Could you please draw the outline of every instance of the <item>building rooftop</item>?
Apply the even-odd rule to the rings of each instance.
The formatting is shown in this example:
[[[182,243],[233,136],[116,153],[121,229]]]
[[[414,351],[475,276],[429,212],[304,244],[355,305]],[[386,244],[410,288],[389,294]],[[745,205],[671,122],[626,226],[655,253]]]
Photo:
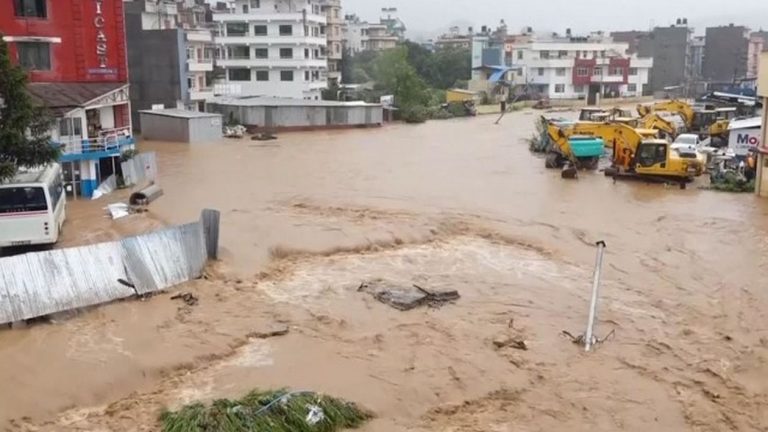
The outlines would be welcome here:
[[[89,102],[99,98],[106,94],[127,86],[125,83],[28,83],[27,89],[34,101],[47,107],[55,115],[60,116],[74,109],[86,106]]]
[[[185,118],[189,119],[196,118],[202,118],[221,117],[221,114],[213,113],[201,112],[179,109],[161,109],[157,110],[140,110],[139,113],[146,114],[150,114],[170,117],[179,118]]]
[[[326,101],[322,100],[311,100],[284,98],[266,97],[243,97],[221,96],[209,101],[211,103],[222,105],[249,106],[306,106],[329,107],[375,106],[381,106],[381,104],[373,104],[360,101],[352,102]]]

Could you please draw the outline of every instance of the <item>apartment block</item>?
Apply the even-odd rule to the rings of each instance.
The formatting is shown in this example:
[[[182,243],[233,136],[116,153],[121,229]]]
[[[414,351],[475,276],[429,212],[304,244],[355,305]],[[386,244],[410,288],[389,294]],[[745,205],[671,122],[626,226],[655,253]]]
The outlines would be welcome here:
[[[214,39],[218,52],[216,63],[223,71],[213,90],[218,95],[244,95],[281,97],[320,100],[322,90],[327,88],[328,73],[327,38],[327,16],[323,13],[321,0],[294,1],[290,0],[237,0],[229,3],[225,10],[215,10],[212,17],[218,28]]]
[[[745,78],[747,74],[748,53],[749,45],[749,34],[748,29],[742,26],[728,25],[730,26],[712,27],[706,29],[705,50],[703,64],[703,75],[705,79],[714,82],[732,82],[736,80]]]
[[[502,79],[518,87],[524,87],[525,91],[537,97],[546,97],[552,99],[568,99],[604,97],[633,97],[642,95],[648,90],[649,76],[654,61],[650,58],[641,58],[634,54],[628,54],[629,44],[625,42],[616,42],[600,33],[585,37],[546,35],[532,35],[510,36],[503,41],[495,41],[487,36],[478,36],[473,39],[473,80],[481,80],[487,71],[493,71],[491,80]]]
[[[326,29],[327,39],[328,77],[329,83],[337,84],[341,83],[341,66],[343,54],[343,37],[344,17],[340,0],[324,0],[322,4],[322,10],[325,14],[327,19],[327,25]]]
[[[169,107],[180,107],[204,112],[206,100],[213,97],[212,85],[215,53],[211,23],[206,20],[210,10],[204,0],[127,0],[125,4],[126,36],[128,48],[128,61],[131,72],[130,83],[137,90],[132,93],[132,115],[136,128],[140,130],[139,111],[158,105]]]
[[[390,32],[389,28],[386,24],[378,23],[370,23],[362,20],[355,14],[345,16],[345,23],[343,32],[346,48],[353,54],[363,51],[378,51],[395,48],[401,40],[399,36]]]

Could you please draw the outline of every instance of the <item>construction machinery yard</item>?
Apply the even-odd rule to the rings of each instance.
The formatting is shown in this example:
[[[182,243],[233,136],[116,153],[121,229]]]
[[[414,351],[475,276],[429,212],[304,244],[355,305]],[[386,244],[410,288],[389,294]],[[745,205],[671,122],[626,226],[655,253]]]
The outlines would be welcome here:
[[[637,105],[637,116],[633,116],[630,111],[619,108],[608,109],[592,107],[583,108],[576,121],[558,116],[542,116],[537,123],[537,134],[530,141],[531,151],[546,154],[546,167],[562,169],[562,178],[575,178],[580,170],[598,170],[600,158],[606,157],[609,165],[603,168],[606,176],[664,183],[677,183],[683,188],[707,171],[711,173],[712,188],[726,183],[744,183],[744,191],[750,188],[745,185],[755,178],[757,147],[737,153],[734,149],[736,143],[729,143],[728,134],[732,121],[737,120],[736,114],[742,114],[748,118],[757,118],[758,105],[732,104],[726,107],[707,105],[697,108],[692,104],[678,99]]]

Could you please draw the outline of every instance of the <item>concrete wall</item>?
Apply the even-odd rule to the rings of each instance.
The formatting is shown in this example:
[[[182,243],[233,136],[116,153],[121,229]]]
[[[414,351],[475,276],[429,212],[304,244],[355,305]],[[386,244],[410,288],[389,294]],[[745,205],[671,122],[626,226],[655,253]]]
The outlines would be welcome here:
[[[725,27],[715,27],[707,28],[703,64],[703,76],[706,80],[729,82],[735,79],[744,78],[747,72],[747,61],[748,41],[746,37],[747,31],[745,27],[737,26],[729,26]]]
[[[188,122],[190,120],[186,118],[181,118],[145,113],[140,113],[141,120],[143,125],[142,132],[142,137],[146,140],[171,141],[174,142],[189,142],[190,134]]]
[[[142,3],[126,2],[126,35],[128,50],[129,75],[131,88],[131,113],[135,130],[142,130],[138,111],[149,109],[155,104],[162,104],[168,107],[176,107],[178,101],[184,101],[188,95],[188,85],[186,77],[186,52],[183,32],[179,29],[163,30],[142,30],[140,7]]]
[[[237,106],[227,105],[209,104],[210,109],[223,115],[224,121],[228,120],[231,112],[237,121],[249,127],[284,129],[311,129],[334,128],[365,126],[377,126],[383,124],[383,110],[381,106],[351,106],[347,107],[337,106]]]
[[[214,117],[202,117],[189,119],[188,127],[189,131],[189,143],[214,142],[220,140],[222,137],[222,120],[221,116],[216,116]]]

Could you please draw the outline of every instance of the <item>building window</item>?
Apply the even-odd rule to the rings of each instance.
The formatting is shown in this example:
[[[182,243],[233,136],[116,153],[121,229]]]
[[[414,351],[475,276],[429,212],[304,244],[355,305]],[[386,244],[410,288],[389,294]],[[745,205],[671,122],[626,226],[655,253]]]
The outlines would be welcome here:
[[[310,73],[309,71],[305,71],[305,81],[310,81]]]
[[[623,76],[624,71],[623,68],[619,67],[615,67],[617,68],[610,68],[609,71],[609,75],[616,76]]]
[[[15,12],[15,16],[20,17],[47,18],[47,0],[14,0]]]
[[[227,23],[226,28],[226,32],[227,36],[246,36],[248,31],[248,25],[245,23]]]
[[[33,70],[46,71],[51,70],[50,47],[50,43],[36,42],[18,42],[17,47],[19,63],[24,69]]]
[[[254,28],[254,36],[267,36],[268,32],[268,27],[265,25],[255,25]]]
[[[247,4],[243,4],[245,5],[242,5],[242,11],[244,14],[248,14],[249,12],[249,6]]]
[[[281,71],[280,73],[281,77],[281,81],[294,81],[294,71],[289,70],[287,71]]]
[[[632,76],[637,76],[638,74],[638,69],[636,68],[629,68],[629,75]]]
[[[517,71],[517,76],[522,77],[523,75],[523,69],[521,68],[520,67]]]
[[[568,51],[559,51],[558,56],[558,58],[563,59],[568,57]]]
[[[566,68],[557,68],[556,71],[556,76],[562,77],[566,75]]]
[[[544,76],[545,70],[544,68],[538,68],[538,76]]]
[[[309,49],[305,49],[304,52],[304,58],[306,59],[310,59],[311,57],[311,53]]]
[[[635,84],[628,84],[628,89],[627,87],[628,92],[635,93],[637,92],[637,85]]]
[[[293,34],[293,26],[291,25],[280,25],[279,28],[279,32],[280,36],[292,36]]]
[[[257,9],[261,7],[260,4],[260,0],[251,0],[250,3],[251,8],[253,8]]]
[[[598,67],[597,67],[593,69],[593,76],[602,76],[603,74],[602,68]]]
[[[565,84],[556,84],[555,87],[555,93],[565,93]]]
[[[280,58],[283,59],[292,59],[293,57],[293,48],[280,48]]]
[[[233,46],[228,48],[228,54],[230,59],[250,59],[250,50],[248,46]]]
[[[577,85],[575,86],[574,87],[574,91],[576,94],[580,94],[584,93],[585,89],[586,88],[582,85]]]
[[[269,52],[268,48],[255,48],[254,52],[255,54],[255,58],[258,59],[267,59],[269,56]]]
[[[59,133],[60,137],[82,136],[82,121],[80,117],[66,118],[67,117],[59,119]]]
[[[578,77],[585,77],[589,76],[589,72],[587,68],[585,67],[579,67],[578,69],[577,67],[576,73]]]
[[[234,68],[228,70],[229,81],[251,81],[251,74],[250,69],[244,68]]]
[[[269,71],[263,70],[257,70],[256,73],[256,80],[259,81],[269,81]]]
[[[540,59],[548,59],[550,58],[549,51],[541,51],[540,54]]]

